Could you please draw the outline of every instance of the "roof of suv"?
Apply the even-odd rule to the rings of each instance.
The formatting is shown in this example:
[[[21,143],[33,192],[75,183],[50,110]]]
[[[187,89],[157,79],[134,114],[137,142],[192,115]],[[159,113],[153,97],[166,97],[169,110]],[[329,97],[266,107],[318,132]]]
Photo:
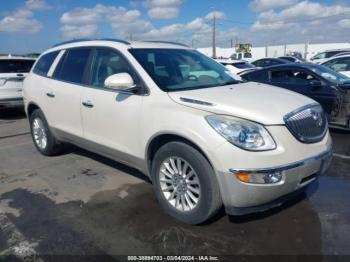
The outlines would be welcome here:
[[[187,49],[191,48],[186,45],[179,43],[164,41],[131,41],[129,42],[124,40],[116,39],[78,39],[69,41],[57,44],[52,47],[54,49],[60,49],[69,47],[73,47],[97,44],[104,44],[102,43],[115,44],[124,46],[128,46],[131,48],[176,48]]]

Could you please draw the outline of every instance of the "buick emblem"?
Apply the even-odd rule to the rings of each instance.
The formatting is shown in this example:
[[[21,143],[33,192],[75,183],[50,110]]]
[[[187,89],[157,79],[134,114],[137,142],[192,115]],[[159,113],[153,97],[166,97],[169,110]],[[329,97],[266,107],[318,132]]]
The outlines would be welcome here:
[[[323,123],[323,121],[321,113],[316,111],[311,111],[311,115],[314,121],[315,121],[315,125],[320,128],[322,127]]]

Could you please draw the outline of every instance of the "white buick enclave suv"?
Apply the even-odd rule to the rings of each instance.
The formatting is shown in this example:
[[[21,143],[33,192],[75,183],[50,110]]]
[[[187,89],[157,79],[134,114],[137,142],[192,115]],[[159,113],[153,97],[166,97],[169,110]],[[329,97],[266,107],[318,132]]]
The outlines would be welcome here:
[[[72,143],[139,169],[152,180],[155,193],[161,205],[167,213],[184,222],[194,224],[207,221],[223,204],[228,214],[239,215],[261,211],[277,206],[302,190],[329,166],[332,152],[326,117],[320,105],[307,97],[282,89],[252,82],[242,83],[235,80],[225,67],[204,55],[183,45],[163,42],[128,42],[117,39],[73,41],[57,45],[42,54],[29,75],[25,80],[24,89],[25,108],[30,122],[31,132],[35,146],[43,155],[54,155],[61,152],[63,143]]]
[[[26,77],[35,61],[33,58],[13,56],[9,55],[10,56],[0,56],[0,109],[5,108],[23,107],[22,87],[24,78]]]

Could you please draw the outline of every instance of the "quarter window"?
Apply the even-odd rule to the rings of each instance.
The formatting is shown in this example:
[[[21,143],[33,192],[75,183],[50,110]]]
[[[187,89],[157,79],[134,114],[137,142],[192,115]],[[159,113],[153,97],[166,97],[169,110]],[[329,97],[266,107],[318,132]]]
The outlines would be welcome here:
[[[85,70],[89,57],[91,49],[87,48],[80,48],[74,49],[67,50],[65,54],[62,58],[56,69],[54,74],[54,78],[65,81],[75,83],[84,83],[84,76]]]
[[[39,75],[46,76],[52,64],[59,53],[59,51],[54,51],[56,52],[53,52],[43,55],[36,64],[33,70],[33,72]]]

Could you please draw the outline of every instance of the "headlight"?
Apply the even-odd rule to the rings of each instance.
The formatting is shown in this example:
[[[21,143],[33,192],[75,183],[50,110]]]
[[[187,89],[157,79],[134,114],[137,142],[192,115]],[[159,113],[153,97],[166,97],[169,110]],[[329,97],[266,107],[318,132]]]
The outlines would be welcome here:
[[[212,115],[205,118],[211,126],[221,135],[225,138],[231,143],[245,150],[258,151],[272,150],[276,148],[276,145],[273,139],[269,133],[262,125],[246,120],[238,118],[226,116]]]

